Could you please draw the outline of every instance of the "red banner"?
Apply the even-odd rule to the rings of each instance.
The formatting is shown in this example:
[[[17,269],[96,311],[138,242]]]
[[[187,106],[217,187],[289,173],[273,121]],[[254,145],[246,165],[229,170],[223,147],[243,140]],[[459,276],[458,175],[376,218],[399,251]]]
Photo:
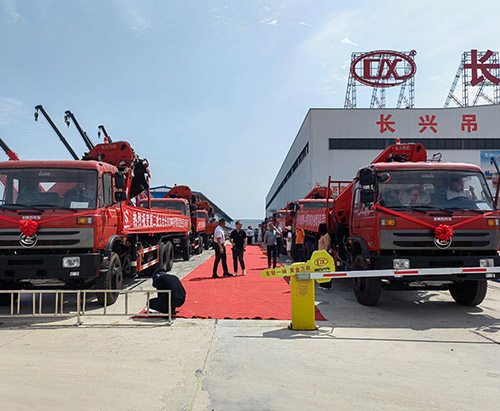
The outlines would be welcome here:
[[[126,205],[122,205],[123,217],[123,234],[156,232],[157,233],[167,232],[170,233],[188,231],[190,227],[190,217],[182,215],[170,213],[166,210],[157,209],[153,210]]]
[[[321,209],[317,209],[299,210],[297,213],[296,228],[301,228],[307,231],[317,232],[320,223],[326,223],[326,208]]]

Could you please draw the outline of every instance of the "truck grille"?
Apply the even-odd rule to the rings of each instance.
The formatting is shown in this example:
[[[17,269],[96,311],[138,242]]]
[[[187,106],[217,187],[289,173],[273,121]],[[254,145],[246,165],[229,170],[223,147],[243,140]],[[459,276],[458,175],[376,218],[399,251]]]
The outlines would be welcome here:
[[[87,227],[81,228],[72,228],[68,229],[62,228],[40,228],[37,233],[37,244],[29,250],[57,248],[77,248],[81,249],[88,248],[93,248],[93,228]],[[18,250],[27,250],[19,243],[20,233],[18,230],[6,229],[0,229],[0,249]]]
[[[381,230],[380,235],[380,239],[381,249],[388,250],[400,250],[404,249],[408,250],[412,249],[423,250],[436,250],[437,248],[434,242],[434,235],[432,231],[426,231],[408,230],[404,231],[388,230]],[[466,230],[455,230],[449,250],[497,250],[499,243],[499,232],[496,230],[484,230],[480,231]]]

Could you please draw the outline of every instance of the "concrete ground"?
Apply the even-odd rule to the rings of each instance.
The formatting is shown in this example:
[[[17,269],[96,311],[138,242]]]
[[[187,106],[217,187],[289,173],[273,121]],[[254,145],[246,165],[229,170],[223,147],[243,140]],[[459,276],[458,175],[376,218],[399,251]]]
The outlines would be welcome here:
[[[490,282],[488,297],[480,307],[463,307],[454,303],[447,292],[384,292],[379,306],[366,307],[356,304],[349,281],[337,279],[331,292],[317,289],[316,302],[328,321],[318,322],[319,330],[312,332],[288,331],[286,321],[177,320],[169,327],[161,320],[134,320],[127,317],[87,318],[82,326],[76,327],[74,318],[45,321],[0,319],[0,396],[3,410],[356,410],[498,410],[500,406],[500,283]],[[173,272],[182,277],[210,256],[212,252],[206,252],[188,262],[176,262]],[[150,287],[150,280],[138,279],[130,287]],[[143,297],[137,297],[136,307],[143,305]]]

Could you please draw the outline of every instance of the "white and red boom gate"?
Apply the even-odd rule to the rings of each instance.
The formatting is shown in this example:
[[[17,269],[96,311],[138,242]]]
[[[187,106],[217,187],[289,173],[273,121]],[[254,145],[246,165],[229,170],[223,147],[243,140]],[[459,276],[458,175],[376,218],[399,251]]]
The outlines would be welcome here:
[[[500,267],[451,267],[437,268],[393,269],[367,270],[339,271],[335,271],[335,264],[331,255],[325,250],[314,251],[309,261],[302,263],[295,263],[290,266],[264,270],[261,275],[265,278],[282,277],[296,275],[298,280],[306,280],[313,279],[319,282],[325,282],[335,278],[387,277],[399,278],[420,276],[470,274],[484,274],[486,278],[493,278],[500,277]]]

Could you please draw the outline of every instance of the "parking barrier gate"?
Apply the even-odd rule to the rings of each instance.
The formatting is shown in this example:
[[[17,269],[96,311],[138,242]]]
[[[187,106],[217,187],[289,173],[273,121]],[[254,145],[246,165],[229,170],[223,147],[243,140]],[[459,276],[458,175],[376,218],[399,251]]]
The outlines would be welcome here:
[[[296,330],[316,330],[315,318],[314,279],[318,282],[327,282],[335,278],[389,277],[399,278],[423,275],[481,274],[485,274],[488,279],[500,278],[500,267],[466,267],[432,268],[398,269],[368,270],[360,270],[336,272],[334,259],[326,250],[313,251],[310,261],[303,263],[295,263],[291,265],[277,268],[264,270],[261,274],[263,278],[283,277],[290,276],[292,288],[292,320],[291,329]]]
[[[92,316],[96,317],[105,316],[139,316],[166,318],[166,324],[168,325],[172,323],[171,290],[134,289],[112,290],[98,290],[90,289],[88,290],[0,290],[0,294],[10,294],[10,310],[8,314],[3,314],[0,310],[0,318],[61,318],[76,317],[77,325],[83,324],[82,317],[87,316]],[[168,294],[168,313],[150,312],[150,299],[152,294],[159,292]],[[141,293],[146,295],[145,313],[129,312],[129,295]],[[119,312],[109,312],[108,293],[117,293],[125,296],[124,303],[124,310]],[[87,294],[104,293],[104,305],[92,311],[88,311],[87,306]],[[43,301],[43,297],[49,295],[54,295],[54,310],[44,312]],[[21,296],[26,294],[31,295],[31,312],[27,313],[22,312],[22,300]],[[77,306],[75,311],[64,311],[65,306],[72,304]],[[66,296],[74,296],[76,301],[67,301]],[[116,307],[117,302],[112,305]]]

